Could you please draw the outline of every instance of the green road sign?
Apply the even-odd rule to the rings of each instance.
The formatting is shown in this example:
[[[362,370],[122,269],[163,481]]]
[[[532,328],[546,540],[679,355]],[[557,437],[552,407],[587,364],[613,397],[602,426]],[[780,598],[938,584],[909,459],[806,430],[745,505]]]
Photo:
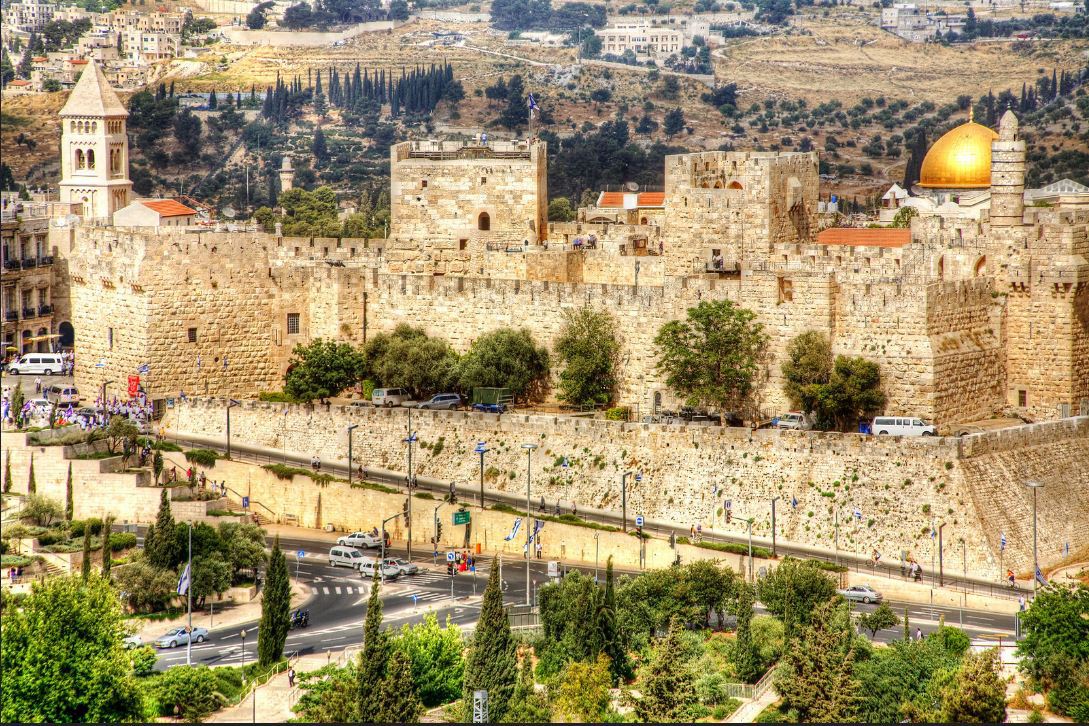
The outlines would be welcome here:
[[[467,525],[470,521],[470,512],[467,510],[461,510],[453,512],[453,523],[455,526],[460,525]]]

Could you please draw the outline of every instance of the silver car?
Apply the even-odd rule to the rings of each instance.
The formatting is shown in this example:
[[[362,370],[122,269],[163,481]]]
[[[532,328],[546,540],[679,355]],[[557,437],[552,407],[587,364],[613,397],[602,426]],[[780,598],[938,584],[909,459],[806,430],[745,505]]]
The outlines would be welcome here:
[[[442,410],[458,410],[462,405],[462,399],[460,395],[455,393],[446,393],[442,394],[437,394],[427,401],[422,402],[416,405],[419,409]]]
[[[419,567],[415,564],[403,558],[388,558],[383,562],[387,566],[398,569],[401,575],[416,575],[419,571]]]
[[[866,604],[875,603],[879,603],[883,600],[883,596],[878,592],[867,585],[855,585],[844,589],[838,590],[838,593],[848,600]]]
[[[366,532],[355,532],[348,535],[341,536],[337,540],[337,544],[351,547],[374,548],[378,548],[382,545],[380,538],[372,533]]]
[[[170,630],[155,641],[155,645],[160,648],[173,648],[178,646],[187,644],[191,636],[194,643],[203,643],[207,638],[208,632],[205,628],[197,627],[193,628],[191,633],[184,627],[179,627]]]
[[[143,646],[143,641],[139,635],[132,635],[124,638],[122,642],[125,649],[135,649]]]

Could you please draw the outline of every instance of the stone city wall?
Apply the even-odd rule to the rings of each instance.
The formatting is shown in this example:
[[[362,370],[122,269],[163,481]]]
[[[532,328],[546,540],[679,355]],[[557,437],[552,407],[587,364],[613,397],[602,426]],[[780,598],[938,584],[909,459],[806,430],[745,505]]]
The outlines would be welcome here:
[[[969,569],[978,574],[999,576],[998,538],[1003,530],[1010,539],[1004,562],[1022,569],[1031,561],[1031,540],[1021,537],[1028,490],[1019,482],[1034,477],[1046,482],[1049,507],[1040,507],[1041,556],[1056,562],[1066,541],[1074,549],[1089,543],[1089,421],[1043,425],[1020,434],[1016,450],[963,449],[980,437],[907,439],[782,431],[630,424],[567,417],[481,414],[420,411],[413,414],[413,429],[419,434],[415,473],[472,485],[479,479],[479,460],[472,451],[478,440],[488,442],[485,476],[488,488],[524,492],[526,459],[521,443],[538,443],[533,460],[533,499],[576,501],[583,506],[620,510],[620,475],[627,470],[642,471],[642,481],[628,480],[628,514],[675,521],[680,531],[698,523],[743,533],[742,517],[755,516],[754,535],[770,536],[770,499],[778,496],[778,534],[785,540],[833,548],[838,516],[840,549],[867,555],[875,548],[891,557],[906,549],[927,568],[937,544],[929,535],[931,524],[946,522],[945,535],[960,562],[960,539],[964,538]],[[240,441],[320,457],[326,462],[345,460],[347,424],[358,424],[354,437],[355,464],[404,471],[408,411],[245,402],[232,410],[232,436]],[[172,430],[210,436],[225,435],[224,401],[200,400],[178,405],[168,413],[166,424]],[[722,511],[726,499],[732,500],[733,524],[724,525]]]

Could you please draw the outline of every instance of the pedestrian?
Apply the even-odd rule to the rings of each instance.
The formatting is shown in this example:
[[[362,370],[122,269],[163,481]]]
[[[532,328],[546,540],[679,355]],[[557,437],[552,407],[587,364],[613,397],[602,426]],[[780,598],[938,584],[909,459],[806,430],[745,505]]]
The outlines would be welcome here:
[[[1026,602],[1024,596],[1020,595],[1018,600],[1019,604],[1019,608],[1020,612],[1024,612],[1026,609]]]
[[[573,515],[577,517],[578,515],[577,507],[577,503],[573,503],[573,507],[572,511]]]
[[[40,393],[41,392],[42,384],[42,380],[40,377],[36,377],[35,380],[35,385],[36,393]]]
[[[292,668],[288,671],[289,688],[293,688],[295,680],[296,675],[296,671]]]
[[[690,539],[694,540],[695,536],[695,526],[693,525],[694,526],[690,526]]]
[[[923,637],[922,635],[921,628],[917,627],[915,633],[915,638],[917,641],[921,641]]]
[[[535,544],[536,546],[536,558],[541,560],[542,556],[542,550],[543,548],[539,536]]]
[[[872,554],[872,559],[875,566],[880,563],[881,555],[879,551],[875,548]]]

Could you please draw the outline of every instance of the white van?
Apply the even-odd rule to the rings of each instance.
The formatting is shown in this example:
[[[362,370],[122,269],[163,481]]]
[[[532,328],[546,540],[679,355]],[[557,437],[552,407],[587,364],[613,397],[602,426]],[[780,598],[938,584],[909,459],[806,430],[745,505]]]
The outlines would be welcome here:
[[[876,435],[922,436],[937,436],[936,427],[919,418],[899,417],[882,417],[874,418],[871,430]]]
[[[385,406],[387,407],[400,406],[403,401],[409,400],[409,394],[405,389],[397,388],[376,388],[372,394],[372,403],[376,406]]]
[[[80,396],[77,389],[73,386],[69,384],[56,384],[48,387],[45,392],[45,396],[49,401],[54,402],[60,405],[73,404],[77,404],[80,400]]]
[[[363,554],[358,550],[354,548],[345,546],[336,546],[330,549],[329,556],[329,566],[334,567],[343,565],[357,570],[364,558]]]
[[[60,354],[38,353],[27,353],[9,365],[9,373],[13,375],[51,375],[55,373],[60,374],[63,370],[63,358]]]

